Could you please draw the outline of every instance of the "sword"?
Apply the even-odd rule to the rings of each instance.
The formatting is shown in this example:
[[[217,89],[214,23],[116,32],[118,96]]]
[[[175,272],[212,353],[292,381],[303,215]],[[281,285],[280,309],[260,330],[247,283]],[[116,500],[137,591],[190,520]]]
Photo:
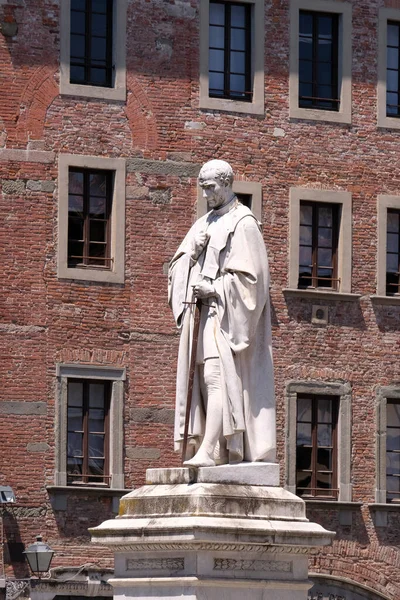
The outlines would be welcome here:
[[[200,322],[200,307],[201,303],[199,299],[195,302],[183,302],[187,305],[195,305],[194,323],[189,371],[187,395],[185,420],[183,441],[182,450],[182,462],[186,461],[186,453],[187,449],[188,435],[190,416],[193,392],[194,375],[195,373],[197,348]]]

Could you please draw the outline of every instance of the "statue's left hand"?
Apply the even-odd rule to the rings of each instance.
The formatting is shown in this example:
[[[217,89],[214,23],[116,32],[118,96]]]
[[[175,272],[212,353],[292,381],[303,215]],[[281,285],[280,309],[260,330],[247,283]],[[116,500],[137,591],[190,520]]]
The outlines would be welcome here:
[[[193,291],[195,298],[199,299],[211,297],[216,295],[216,291],[213,285],[205,280],[201,280],[192,286],[193,287]]]

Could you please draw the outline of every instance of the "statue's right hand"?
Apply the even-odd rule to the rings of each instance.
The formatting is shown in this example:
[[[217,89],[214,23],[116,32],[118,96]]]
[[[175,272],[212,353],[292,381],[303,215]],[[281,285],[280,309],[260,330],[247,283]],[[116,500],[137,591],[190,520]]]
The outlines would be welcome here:
[[[191,253],[191,257],[193,260],[197,260],[207,244],[209,238],[209,234],[208,233],[204,231],[200,231],[195,235],[193,243],[193,247]]]

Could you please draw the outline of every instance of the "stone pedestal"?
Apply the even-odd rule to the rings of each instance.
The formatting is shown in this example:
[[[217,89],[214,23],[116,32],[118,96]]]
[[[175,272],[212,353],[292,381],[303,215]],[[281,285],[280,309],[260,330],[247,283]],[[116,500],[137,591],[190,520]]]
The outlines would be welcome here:
[[[190,600],[306,600],[308,590],[312,585],[308,580],[308,552],[313,547],[330,544],[335,534],[307,520],[305,516],[305,503],[298,497],[279,487],[279,468],[277,464],[249,463],[208,468],[148,469],[146,485],[121,498],[119,516],[91,530],[92,541],[112,548],[115,554],[115,577],[108,582],[114,586],[114,596],[119,600],[135,599],[160,600],[183,598]]]

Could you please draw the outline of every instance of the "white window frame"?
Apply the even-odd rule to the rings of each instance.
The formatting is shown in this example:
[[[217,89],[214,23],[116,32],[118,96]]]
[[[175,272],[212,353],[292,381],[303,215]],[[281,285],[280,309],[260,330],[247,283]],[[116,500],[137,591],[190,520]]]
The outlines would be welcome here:
[[[59,154],[59,163],[58,218],[58,264],[57,277],[61,278],[112,283],[124,283],[125,257],[125,176],[126,167],[125,159],[106,158],[100,157],[64,154]],[[114,172],[114,181],[111,212],[111,264],[110,269],[82,268],[74,268],[68,267],[68,184],[70,167],[109,170]]]
[[[387,79],[387,25],[388,21],[397,21],[400,25],[400,10],[391,8],[382,8],[379,10],[378,29],[378,72],[377,95],[377,115],[378,127],[383,127],[387,128],[400,129],[400,118],[391,117],[386,115],[386,101]]]
[[[378,386],[376,394],[376,476],[375,503],[387,504],[386,471],[387,430],[387,399],[400,399],[400,386],[396,385]],[[398,502],[393,505],[398,507]]]
[[[112,382],[109,423],[110,433],[109,468],[110,476],[110,488],[124,489],[123,456],[123,412],[124,382],[126,378],[125,368],[76,364],[64,364],[58,363],[56,367],[57,384],[56,405],[56,420],[55,429],[56,433],[55,472],[55,486],[67,486],[67,446],[68,394],[68,381],[75,379],[94,379],[103,381],[107,380]],[[98,487],[95,483],[83,487]]]
[[[66,95],[83,96],[89,98],[126,101],[126,56],[127,0],[114,0],[113,27],[113,55],[114,75],[113,87],[86,85],[70,83],[70,24],[71,0],[63,0],[60,4],[60,91],[61,95]]]
[[[264,0],[230,0],[230,2],[238,2],[252,5],[252,65],[253,97],[252,102],[245,102],[237,100],[214,98],[209,97],[209,8],[210,0],[201,0],[200,5],[200,72],[199,107],[203,109],[213,109],[223,111],[229,111],[241,113],[264,115],[264,25],[265,21],[264,8]]]
[[[351,294],[352,239],[352,196],[350,192],[294,187],[290,189],[289,230],[289,290],[298,290],[299,255],[300,209],[300,201],[308,201],[337,204],[341,205],[341,213],[339,227],[338,254],[338,278],[340,279],[338,291],[331,290],[324,288],[319,288],[315,293],[336,293]],[[299,290],[300,292],[313,293],[315,290]]]
[[[252,197],[251,210],[260,223],[262,220],[262,183],[245,181],[238,181],[234,180],[232,187],[234,193],[250,195]],[[207,213],[207,201],[203,196],[202,189],[199,185],[197,188],[197,217],[199,218]]]
[[[344,123],[351,124],[351,119],[352,94],[351,87],[352,52],[352,4],[334,0],[291,0],[290,9],[290,64],[289,87],[289,114],[291,118]],[[338,77],[340,100],[339,112],[319,109],[299,107],[298,97],[299,93],[299,13],[302,9],[314,12],[334,13],[340,15],[339,22],[339,35],[338,46],[339,50]]]
[[[332,502],[352,502],[351,467],[351,387],[349,383],[306,381],[293,381],[288,383],[286,390],[286,410],[287,420],[285,465],[286,469],[286,476],[285,486],[288,491],[296,494],[296,447],[297,441],[296,437],[297,423],[297,398],[299,394],[328,395],[339,396],[339,409],[337,430],[338,434],[338,484],[339,492],[338,499]],[[318,500],[317,497],[311,500]]]

